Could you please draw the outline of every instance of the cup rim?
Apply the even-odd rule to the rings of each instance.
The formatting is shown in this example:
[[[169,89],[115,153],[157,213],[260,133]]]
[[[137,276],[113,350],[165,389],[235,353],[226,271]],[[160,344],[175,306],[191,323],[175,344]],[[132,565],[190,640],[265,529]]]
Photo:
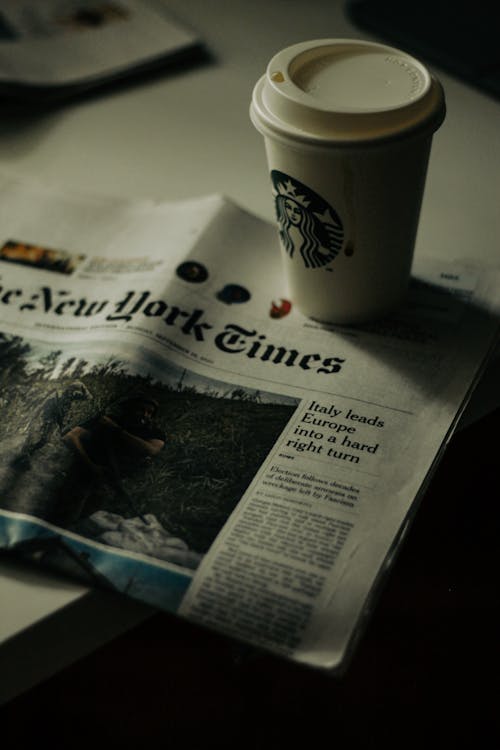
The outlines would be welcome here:
[[[271,59],[266,72],[258,81],[253,90],[250,114],[253,124],[264,135],[291,143],[321,147],[376,144],[422,134],[426,135],[434,133],[444,121],[446,110],[443,88],[440,83],[421,62],[407,53],[387,45],[356,39],[322,39],[293,45],[279,52]],[[394,105],[352,107],[322,102],[297,85],[296,70],[300,70],[300,60],[307,62],[319,55],[350,49],[364,55],[368,52],[385,55],[384,61],[408,67],[404,74],[417,77],[419,89],[406,99]]]

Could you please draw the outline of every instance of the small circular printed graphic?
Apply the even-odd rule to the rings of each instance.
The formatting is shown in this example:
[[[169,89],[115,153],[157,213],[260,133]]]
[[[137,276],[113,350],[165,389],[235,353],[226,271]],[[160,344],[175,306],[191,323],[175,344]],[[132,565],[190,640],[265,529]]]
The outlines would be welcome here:
[[[216,298],[222,302],[229,305],[232,304],[240,304],[248,301],[251,296],[249,291],[244,287],[234,284],[227,284],[216,294]]]
[[[202,283],[208,279],[208,272],[205,266],[200,263],[193,261],[186,261],[179,265],[176,270],[177,276],[186,281],[192,283]]]
[[[272,301],[270,311],[270,317],[274,319],[279,319],[284,317],[290,313],[292,306],[291,301],[281,298],[278,303]]]
[[[334,260],[342,247],[344,236],[344,228],[336,211],[320,196],[304,184],[292,177],[277,170],[272,170],[271,174],[279,232],[282,243],[289,256],[293,258],[298,251],[306,268],[320,268]]]

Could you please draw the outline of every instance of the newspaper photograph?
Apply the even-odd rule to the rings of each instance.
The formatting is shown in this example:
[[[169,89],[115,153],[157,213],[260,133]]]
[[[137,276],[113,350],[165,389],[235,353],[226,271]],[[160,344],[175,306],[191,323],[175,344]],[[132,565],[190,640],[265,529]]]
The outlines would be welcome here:
[[[217,195],[175,203],[121,199],[62,191],[9,175],[0,175],[0,403],[2,408],[0,471],[0,546],[39,563],[143,601],[273,653],[332,672],[344,668],[418,506],[418,502],[498,338],[498,270],[482,272],[469,263],[448,264],[418,259],[405,305],[393,315],[370,325],[354,327],[323,325],[305,317],[292,306],[283,277],[275,228]]]

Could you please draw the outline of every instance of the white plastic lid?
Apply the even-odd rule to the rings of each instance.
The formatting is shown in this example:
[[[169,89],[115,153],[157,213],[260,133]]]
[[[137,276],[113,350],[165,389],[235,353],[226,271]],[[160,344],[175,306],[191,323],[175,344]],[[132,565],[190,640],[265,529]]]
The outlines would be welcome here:
[[[443,121],[445,114],[444,95],[440,84],[419,61],[402,51],[385,45],[360,40],[342,39],[326,39],[306,42],[286,48],[273,57],[264,76],[258,81],[253,93],[251,116],[256,127],[263,133],[287,140],[297,140],[322,145],[344,145],[374,142],[404,135],[414,131],[434,132]]]

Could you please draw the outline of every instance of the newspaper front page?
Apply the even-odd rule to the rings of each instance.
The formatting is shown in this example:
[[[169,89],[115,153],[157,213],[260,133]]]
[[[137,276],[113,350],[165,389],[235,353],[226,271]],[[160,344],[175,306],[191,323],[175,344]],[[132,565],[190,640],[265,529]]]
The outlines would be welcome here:
[[[497,338],[498,272],[481,273],[471,265],[420,261],[415,267],[407,301],[395,315],[363,328],[325,326],[304,317],[292,306],[283,278],[275,228],[216,195],[179,203],[135,201],[68,193],[0,174],[0,401],[2,406],[0,473],[0,546],[162,608],[279,655],[331,671],[342,668],[369,613],[373,598],[418,507],[418,500]]]

